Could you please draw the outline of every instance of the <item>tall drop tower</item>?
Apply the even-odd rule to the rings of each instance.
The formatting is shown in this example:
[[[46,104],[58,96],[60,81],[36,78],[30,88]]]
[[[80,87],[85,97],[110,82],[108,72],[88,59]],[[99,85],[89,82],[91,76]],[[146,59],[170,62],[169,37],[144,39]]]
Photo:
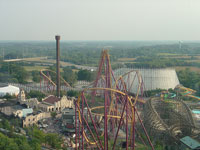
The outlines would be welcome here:
[[[60,97],[60,36],[58,35],[55,36],[56,42],[56,65],[57,79],[57,97]]]

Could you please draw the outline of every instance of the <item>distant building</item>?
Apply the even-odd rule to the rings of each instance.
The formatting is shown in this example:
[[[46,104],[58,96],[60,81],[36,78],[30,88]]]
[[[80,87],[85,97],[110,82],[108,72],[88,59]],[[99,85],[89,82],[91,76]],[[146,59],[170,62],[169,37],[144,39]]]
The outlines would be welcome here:
[[[0,84],[0,97],[2,97],[6,95],[6,94],[13,95],[17,96],[19,94],[20,90],[19,88],[11,85],[4,84]]]
[[[62,112],[62,131],[72,133],[76,132],[75,131],[75,110],[71,108],[65,108]]]
[[[40,103],[38,108],[46,112],[58,111],[62,111],[65,108],[72,108],[74,107],[74,103],[73,100],[70,100],[66,98],[68,97],[64,96],[60,98],[59,98],[55,96],[51,95],[43,99],[41,103]]]
[[[25,109],[26,109],[26,108],[20,105],[15,105],[13,106],[5,106],[0,108],[0,112],[8,116],[12,116],[13,115],[17,117],[20,116],[22,116],[22,110]]]
[[[200,143],[195,140],[192,138],[188,136],[185,137],[181,139],[180,140],[181,143],[180,150],[200,150]]]
[[[116,78],[118,78],[126,73],[131,71],[133,70],[137,70],[142,77],[142,79],[144,87],[144,91],[160,89],[164,89],[167,90],[171,88],[172,89],[173,89],[178,85],[180,84],[176,73],[175,69],[146,69],[128,68],[120,68],[113,71]],[[131,81],[135,80],[134,85],[130,90],[132,93],[136,93],[138,85],[138,80],[136,76],[135,78],[136,73],[135,72],[131,72],[130,75],[131,76],[126,76],[125,75],[124,80],[126,83],[128,79],[129,81],[127,82],[133,82]],[[126,84],[129,85],[128,83]]]
[[[18,96],[18,100],[21,102],[26,101],[25,92],[23,89],[21,90],[20,91]]]
[[[26,99],[25,93],[23,89],[22,89],[19,94],[18,97],[18,101],[21,105],[25,104],[28,108],[38,108],[38,106],[40,102],[38,102],[37,98]]]
[[[22,118],[22,123],[24,128],[25,127],[31,126],[38,123],[39,120],[49,118],[51,117],[51,114],[47,112],[40,112],[39,110],[39,112],[27,115],[27,116]]]
[[[42,102],[39,102],[37,99],[37,98],[26,99],[25,97],[25,93],[24,90],[21,90],[18,97],[18,100],[21,105],[25,104],[28,108],[32,108],[34,109],[36,108],[46,112],[59,111],[60,111],[67,107],[72,108],[74,107],[74,103],[73,99],[69,99],[65,96],[64,96],[60,98],[56,97],[57,96],[50,95],[42,100]]]
[[[25,117],[28,115],[33,113],[33,109],[31,108],[25,108],[27,109],[18,110],[15,112],[14,113],[15,116],[20,118]]]
[[[26,96],[24,90],[21,90],[18,95],[18,103],[20,103],[20,105],[13,104],[5,105],[2,107],[0,107],[0,112],[4,113],[5,115],[9,116],[14,115],[12,116],[18,117],[22,119],[22,123],[23,127],[33,126],[31,125],[36,124],[37,124],[39,120],[49,118],[51,117],[51,112],[55,112],[53,111],[60,112],[66,108],[74,108],[74,101],[73,99],[69,99],[65,96],[64,96],[61,98],[51,95],[43,99],[40,103],[37,99],[37,98],[26,99]],[[34,112],[34,110],[38,110],[38,109],[41,111]]]

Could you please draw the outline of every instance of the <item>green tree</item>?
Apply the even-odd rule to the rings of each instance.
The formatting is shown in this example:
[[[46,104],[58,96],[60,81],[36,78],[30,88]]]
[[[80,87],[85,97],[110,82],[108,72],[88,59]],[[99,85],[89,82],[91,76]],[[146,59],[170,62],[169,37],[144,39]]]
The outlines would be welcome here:
[[[51,112],[51,116],[54,120],[57,114],[56,112]]]
[[[71,68],[67,67],[63,68],[63,70],[64,71],[62,75],[65,80],[72,86],[76,83],[77,79],[77,75]]]
[[[90,81],[94,80],[94,76],[95,78],[94,74],[95,76],[94,72],[87,70],[80,70],[78,73],[78,80],[83,80]]]
[[[26,83],[27,78],[29,77],[29,73],[22,67],[19,67],[17,71],[14,73],[13,72],[13,76],[20,82],[18,83]]]
[[[8,137],[1,133],[0,134],[0,149],[3,150],[19,150],[19,148],[17,144],[15,143],[13,139],[9,138]]]
[[[3,63],[0,69],[0,72],[8,74],[13,78],[15,78],[15,81],[17,78],[17,82],[21,83],[25,83],[27,79],[29,76],[29,74],[24,68],[21,64],[17,63]]]
[[[79,92],[77,91],[71,90],[67,92],[67,95],[71,97],[78,97],[79,96]]]
[[[21,137],[16,137],[14,140],[15,142],[18,146],[20,150],[31,150],[32,149],[27,140],[26,137],[20,136]]]
[[[38,83],[39,81],[40,83],[40,75],[39,71],[34,70],[34,71],[31,72],[32,75],[32,79],[33,81]]]
[[[34,91],[32,90],[28,93],[27,94],[28,99],[29,97],[32,98],[36,98],[40,101],[43,100],[41,99],[45,97],[45,94],[38,91]]]
[[[5,93],[7,94],[2,97],[8,100],[10,100],[16,98],[16,96],[8,94],[9,93]]]
[[[60,149],[61,147],[62,141],[60,137],[59,138],[58,134],[52,133],[48,133],[45,137],[45,139],[46,143],[52,147],[53,148]]]
[[[186,87],[189,88],[196,90],[198,95],[200,95],[200,74],[192,71],[188,68],[184,69],[186,70],[181,70],[177,72],[178,77],[181,84]]]
[[[45,134],[43,133],[44,132],[35,127],[34,129],[33,127],[33,137],[38,140],[38,144],[39,142],[40,144],[44,142],[45,142]]]
[[[7,119],[3,121],[3,128],[9,130],[11,130],[11,126],[8,120]]]
[[[33,150],[41,150],[41,145],[35,137],[33,140],[32,138],[29,142],[30,147],[31,146]]]

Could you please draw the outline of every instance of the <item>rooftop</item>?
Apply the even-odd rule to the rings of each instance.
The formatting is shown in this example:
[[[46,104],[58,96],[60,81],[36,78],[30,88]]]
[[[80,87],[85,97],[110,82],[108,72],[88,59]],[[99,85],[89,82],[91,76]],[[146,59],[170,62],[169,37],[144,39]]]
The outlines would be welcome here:
[[[57,96],[50,95],[50,96],[44,99],[43,102],[50,103],[50,104],[54,104],[56,102],[60,101],[60,98],[56,97]]]
[[[196,114],[200,114],[200,110],[195,110],[197,109],[193,110],[192,109],[192,113]]]
[[[200,143],[188,136],[185,137],[179,140],[181,141],[181,142],[187,146],[192,149],[200,148]]]
[[[25,108],[27,109],[22,109],[23,117],[25,117],[29,114],[32,114],[33,113],[33,109],[31,108]]]

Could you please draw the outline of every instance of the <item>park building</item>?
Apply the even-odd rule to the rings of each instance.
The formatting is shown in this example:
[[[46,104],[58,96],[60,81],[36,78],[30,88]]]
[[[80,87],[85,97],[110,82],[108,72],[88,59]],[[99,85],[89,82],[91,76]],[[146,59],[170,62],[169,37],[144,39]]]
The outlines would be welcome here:
[[[37,98],[26,99],[25,93],[24,90],[21,90],[19,96],[18,95],[18,100],[21,105],[25,104],[28,108],[38,109],[45,112],[52,112],[57,111],[55,112],[60,112],[65,108],[74,108],[74,101],[73,99],[69,99],[65,96],[59,98],[53,95],[50,95],[43,99],[42,98],[42,102],[39,102],[37,99]]]
[[[200,150],[200,143],[194,139],[188,136],[186,136],[180,139],[180,150]]]
[[[19,94],[18,97],[18,101],[21,105],[25,105],[29,108],[33,108],[34,109],[38,108],[38,107],[40,103],[37,99],[38,98],[34,98],[26,99],[25,91],[22,89]]]
[[[39,111],[37,112],[36,112],[29,114],[25,117],[22,118],[22,126],[25,127],[31,126],[38,123],[38,121],[43,120],[41,119],[46,119],[51,117],[51,114],[48,112],[43,112]]]
[[[6,95],[7,94],[14,96],[17,96],[19,94],[20,90],[18,87],[6,84],[0,84],[0,97],[2,97]]]
[[[130,92],[132,93],[136,93],[139,84],[136,72],[137,70],[142,79],[142,85],[143,91],[147,91],[159,89],[165,89],[163,90],[173,89],[178,85],[180,84],[175,69],[168,68],[156,69],[158,68],[152,69],[146,69],[128,68],[121,68],[114,70],[114,74],[117,80],[120,76],[122,76],[128,72],[130,72],[130,74],[123,77],[125,83],[126,81],[127,83],[126,85],[132,84],[130,83],[134,80],[133,86],[131,88]],[[134,71],[132,70],[136,70]]]
[[[43,99],[38,108],[42,110],[42,111],[49,112],[57,111],[61,112],[64,108],[72,108],[74,107],[74,103],[72,99],[69,99],[65,96],[64,96],[60,98],[59,98],[55,96],[51,95]]]
[[[62,130],[63,132],[74,133],[75,131],[75,109],[69,108],[65,108],[62,112],[62,122],[61,127],[62,125]],[[78,123],[78,118],[77,121]]]
[[[74,98],[68,98],[65,96],[64,96],[60,98],[56,97],[57,96],[50,95],[43,99],[42,100],[40,103],[37,99],[37,98],[26,99],[26,96],[24,91],[23,89],[19,92],[18,97],[18,99],[16,103],[11,103],[7,102],[7,101],[3,103],[0,108],[0,112],[6,115],[7,116],[12,116],[19,117],[22,121],[22,126],[25,127],[31,126],[38,123],[38,121],[43,120],[41,119],[46,119],[51,117],[51,112],[55,112],[59,113],[63,112],[65,108],[69,108],[71,111],[74,107]]]

